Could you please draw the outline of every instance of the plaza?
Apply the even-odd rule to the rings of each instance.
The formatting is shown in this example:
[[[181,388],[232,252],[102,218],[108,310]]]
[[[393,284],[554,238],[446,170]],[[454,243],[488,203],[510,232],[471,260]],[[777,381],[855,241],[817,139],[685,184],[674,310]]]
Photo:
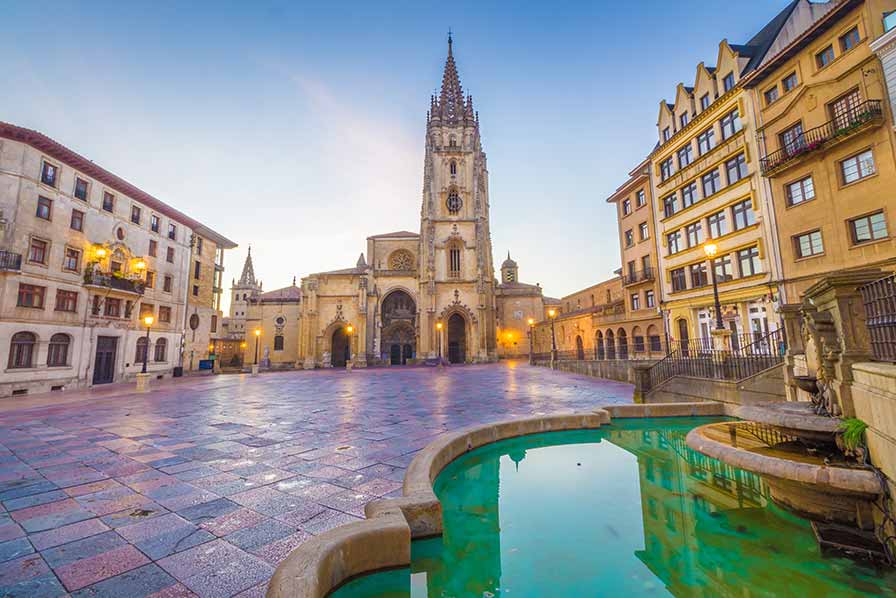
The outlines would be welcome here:
[[[363,517],[364,504],[377,498],[399,496],[405,469],[417,452],[441,434],[476,424],[568,411],[589,411],[599,405],[631,403],[632,385],[537,368],[520,362],[506,361],[495,364],[443,368],[371,368],[366,370],[271,373],[256,377],[232,375],[178,380],[138,396],[130,385],[62,395],[37,395],[0,406],[0,497],[4,513],[0,528],[0,595],[5,596],[185,596],[261,596],[278,563],[310,537]]]

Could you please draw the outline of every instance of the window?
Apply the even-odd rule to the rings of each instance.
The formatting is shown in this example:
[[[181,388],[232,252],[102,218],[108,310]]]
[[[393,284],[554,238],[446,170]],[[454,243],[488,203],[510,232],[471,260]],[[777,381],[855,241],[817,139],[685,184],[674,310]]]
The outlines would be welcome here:
[[[706,198],[714,194],[720,190],[720,174],[718,169],[715,169],[710,172],[702,176],[703,197]]]
[[[170,306],[160,306],[158,313],[159,322],[167,323],[171,322],[171,314],[172,314]]]
[[[87,201],[88,197],[88,182],[80,177],[76,177],[75,181],[75,185],[73,193],[74,197],[83,201]]]
[[[66,334],[57,333],[51,336],[48,348],[47,366],[52,367],[59,367],[68,365],[68,357],[70,342],[70,337]]]
[[[108,317],[121,317],[121,300],[117,298],[107,297],[106,296],[104,304],[104,315]]]
[[[163,291],[171,293],[172,289],[172,276],[165,274],[163,280]]]
[[[671,131],[669,127],[665,127],[662,132],[662,136],[663,142],[665,142],[669,140],[671,136]]]
[[[83,231],[84,217],[84,212],[77,210],[73,209],[71,214],[70,227],[71,229],[79,231]]]
[[[828,107],[831,116],[834,123],[835,133],[840,129],[850,126],[856,120],[861,102],[861,95],[858,89],[855,89],[850,92],[830,103]]]
[[[52,206],[52,200],[42,196],[39,196],[37,206],[36,213],[36,217],[47,220],[51,220]]]
[[[645,293],[645,303],[647,308],[651,308],[655,307],[655,294],[653,290],[646,290]]]
[[[449,269],[449,277],[455,278],[459,278],[461,274],[461,249],[456,243],[449,246]]]
[[[641,207],[645,205],[646,203],[646,198],[645,193],[643,190],[639,190],[636,194],[636,205],[637,207]]]
[[[166,362],[167,346],[167,339],[163,338],[159,338],[155,343],[154,352],[154,362]]]
[[[834,54],[833,47],[829,45],[823,50],[816,55],[816,63],[818,68],[822,68],[833,62],[834,58]]]
[[[740,230],[752,225],[756,222],[751,200],[745,200],[732,206],[732,210],[734,226],[734,230]]]
[[[796,72],[792,72],[782,80],[782,86],[785,93],[790,91],[794,89],[798,84],[798,80]]]
[[[707,153],[715,147],[714,140],[714,130],[710,128],[700,134],[697,139],[698,143],[698,150],[700,155],[703,155]]]
[[[667,234],[667,244],[669,256],[679,252],[681,249],[681,231],[676,231],[671,233]]]
[[[789,184],[785,186],[788,205],[796,205],[814,198],[814,184],[811,176]]]
[[[55,311],[70,312],[75,312],[77,308],[78,293],[74,291],[70,291],[59,289],[56,295]]]
[[[805,139],[801,123],[798,123],[785,130],[779,135],[781,146],[787,153],[791,153],[799,151],[805,146]]]
[[[717,281],[722,282],[734,279],[733,278],[733,274],[731,260],[730,256],[727,255],[713,260],[713,264]]]
[[[636,262],[632,260],[627,263],[628,278],[632,281],[634,281],[636,274]]]
[[[210,325],[210,330],[213,334],[217,332],[217,315],[213,315],[211,316]]]
[[[870,149],[840,162],[840,167],[843,184],[848,184],[868,177],[876,173],[874,159],[872,151]]]
[[[158,233],[160,230],[160,221],[159,217],[153,214],[150,221],[150,227],[152,231]]]
[[[197,255],[201,255],[202,254],[203,244],[203,238],[197,236],[196,239],[196,251]]]
[[[673,167],[672,158],[668,158],[662,162],[660,166],[661,180],[665,181],[671,176],[673,171]]]
[[[57,167],[45,161],[42,162],[41,175],[41,182],[52,187],[56,187],[57,183],[58,171]]]
[[[68,271],[78,272],[80,263],[81,251],[66,246],[64,253],[62,269]]]
[[[686,127],[689,121],[688,114],[687,112],[680,114],[679,119],[680,128],[682,129]]]
[[[645,240],[649,238],[649,230],[647,222],[642,222],[639,226],[639,237],[641,241]]]
[[[627,215],[631,213],[631,203],[629,199],[625,199],[622,203],[622,207],[623,215]]]
[[[697,186],[696,182],[693,182],[681,189],[682,203],[682,209],[686,208],[696,203],[699,199],[697,195]]]
[[[739,111],[736,109],[726,115],[720,120],[722,139],[728,139],[741,130],[742,126],[741,120],[739,116]]]
[[[33,361],[37,338],[35,334],[28,332],[18,332],[13,335],[11,340],[8,364],[8,369],[33,368]]]
[[[455,161],[451,161],[450,164],[450,174],[452,175],[456,175],[457,173],[457,165]]]
[[[198,259],[194,263],[194,271],[193,275],[194,279],[200,279],[201,271],[201,263]]]
[[[141,220],[141,210],[139,206],[133,205],[131,211],[131,221],[136,224],[140,224]]]
[[[710,94],[706,92],[700,99],[701,111],[708,109],[711,103]]]
[[[775,102],[779,98],[779,94],[778,87],[776,86],[769,89],[764,92],[764,96],[766,104],[769,105]]]
[[[169,223],[168,230],[168,238],[172,240],[176,240],[177,236],[177,228],[175,224],[171,223]]]
[[[728,184],[731,185],[747,177],[748,171],[744,154],[741,154],[725,162]]]
[[[34,263],[43,264],[47,263],[49,245],[47,241],[40,240],[32,237],[28,255],[28,261]]]
[[[689,271],[691,280],[691,288],[700,288],[708,285],[708,276],[705,262],[704,263],[694,264],[689,267]]]
[[[845,52],[853,48],[859,44],[860,40],[859,32],[856,26],[854,27],[845,34],[839,38],[840,47],[842,52]]]
[[[199,296],[199,293],[200,289],[198,285],[193,285],[192,288],[192,295],[195,296]]]
[[[166,261],[170,263],[174,263],[174,248],[172,247],[168,247],[166,251]]]
[[[860,244],[886,238],[888,234],[883,212],[881,211],[849,221],[853,244]]]
[[[723,86],[724,92],[727,92],[733,88],[735,84],[734,76],[733,72],[729,72],[723,79]]]
[[[726,215],[724,211],[720,211],[712,214],[707,217],[708,231],[709,238],[718,238],[728,233]]]
[[[759,257],[758,247],[753,247],[737,251],[737,256],[741,277],[746,277],[761,273],[762,269]]]
[[[446,201],[446,206],[448,210],[449,214],[458,214],[462,207],[463,203],[456,189],[452,189],[448,194]]]
[[[652,352],[658,352],[662,351],[662,347],[660,335],[654,334],[648,336],[649,346],[649,350]]]
[[[148,353],[147,349],[148,345],[148,342],[145,336],[143,336],[138,338],[136,343],[135,362],[141,364],[147,361],[147,357]]]
[[[108,192],[104,192],[103,194],[102,209],[109,212],[114,212],[114,207],[115,199],[114,195]]]
[[[153,316],[155,313],[155,308],[154,304],[149,303],[145,302],[141,302],[140,307],[139,316],[141,320],[147,316]]]
[[[145,277],[145,286],[148,288],[154,288],[155,284],[156,272],[147,270]]]
[[[671,271],[671,280],[672,288],[673,292],[686,290],[686,285],[685,272],[684,268],[678,268]]]
[[[627,229],[624,234],[625,246],[630,247],[634,245],[634,237],[632,229]]]
[[[650,259],[650,255],[644,255],[641,259],[641,267],[645,273],[650,273],[651,269]]]
[[[152,257],[156,257],[157,255],[157,243],[156,241],[151,239],[149,242],[148,251],[148,255]]]
[[[690,164],[693,160],[693,146],[689,143],[677,151],[677,155],[680,170]]]
[[[687,225],[685,228],[685,234],[687,242],[687,246],[690,248],[695,247],[702,242],[701,236],[702,238],[701,224],[698,222]]]
[[[281,335],[276,335],[274,338],[274,351],[283,351],[284,347],[284,337]],[[452,167],[454,164],[452,162]]]
[[[639,293],[633,293],[630,297],[631,305],[631,309],[634,311],[640,309],[640,297]]]
[[[17,306],[38,309],[43,309],[46,288],[41,286],[20,283],[18,289]]]
[[[668,218],[673,215],[678,211],[677,198],[675,194],[673,194],[663,199],[664,216]]]
[[[804,258],[822,254],[824,251],[822,236],[820,230],[816,230],[793,237],[795,252],[798,258]]]

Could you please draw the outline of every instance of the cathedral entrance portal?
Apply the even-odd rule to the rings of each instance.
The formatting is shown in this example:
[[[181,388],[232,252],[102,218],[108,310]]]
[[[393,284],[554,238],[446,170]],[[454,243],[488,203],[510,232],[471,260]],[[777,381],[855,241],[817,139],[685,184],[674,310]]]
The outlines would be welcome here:
[[[449,363],[464,363],[466,356],[466,323],[463,317],[456,313],[449,317],[447,324],[447,337],[448,359]]]
[[[382,359],[387,361],[392,365],[404,365],[416,357],[416,306],[412,297],[406,292],[402,290],[395,290],[386,296],[382,304],[382,330],[381,337]]]
[[[350,336],[345,332],[344,327],[340,327],[333,332],[331,349],[331,365],[334,367],[345,367],[351,357],[350,352]]]

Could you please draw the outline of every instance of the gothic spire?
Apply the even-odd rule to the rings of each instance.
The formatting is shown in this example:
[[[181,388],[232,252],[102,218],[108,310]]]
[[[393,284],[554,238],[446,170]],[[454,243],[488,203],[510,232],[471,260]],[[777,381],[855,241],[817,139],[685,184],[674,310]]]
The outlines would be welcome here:
[[[453,124],[466,120],[472,120],[472,105],[465,96],[460,82],[453,54],[453,39],[449,31],[448,42],[448,52],[444,68],[441,89],[438,96],[431,104],[431,118],[439,120],[446,124]]]
[[[247,255],[239,282],[239,286],[258,286],[256,282],[251,254],[251,246],[249,246]]]

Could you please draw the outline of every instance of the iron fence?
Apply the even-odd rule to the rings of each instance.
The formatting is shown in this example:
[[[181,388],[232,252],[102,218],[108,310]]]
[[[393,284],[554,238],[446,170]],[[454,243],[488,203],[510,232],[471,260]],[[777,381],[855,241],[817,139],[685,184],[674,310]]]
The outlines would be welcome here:
[[[0,270],[17,272],[21,270],[22,259],[22,255],[4,250],[0,252]]]
[[[896,362],[896,273],[863,286],[859,289],[862,295],[866,313],[866,324],[870,338],[872,357],[876,361]]]

